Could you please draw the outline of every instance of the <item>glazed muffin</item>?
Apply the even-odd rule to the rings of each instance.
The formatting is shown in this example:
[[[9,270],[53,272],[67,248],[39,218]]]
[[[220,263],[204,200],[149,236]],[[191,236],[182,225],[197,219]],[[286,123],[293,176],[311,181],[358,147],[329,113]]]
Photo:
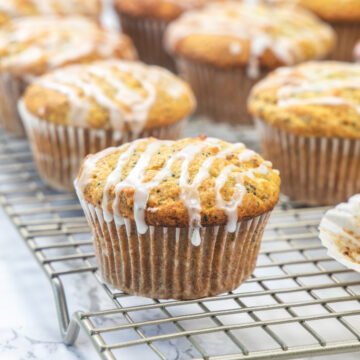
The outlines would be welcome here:
[[[152,138],[142,139],[89,156],[84,161],[75,185],[80,200],[92,232],[96,256],[102,275],[107,283],[127,293],[156,298],[192,299],[216,295],[233,290],[248,278],[255,267],[264,228],[272,210],[278,201],[280,180],[278,172],[258,155],[241,144],[232,144],[212,138],[200,137],[183,139],[178,141],[162,141]]]
[[[158,65],[165,67],[172,71],[175,71],[175,66],[173,60],[164,49],[163,44],[163,36],[165,29],[169,22],[175,19],[185,11],[201,7],[213,0],[184,0],[180,1],[168,0],[115,0],[115,7],[118,14],[123,31],[132,38],[139,53],[140,59],[146,63]]]
[[[264,155],[282,172],[283,184],[282,191],[292,199],[310,205],[322,205],[335,204],[346,200],[352,195],[360,191],[360,65],[340,62],[310,62],[296,66],[278,69],[254,87],[249,100],[249,111],[255,118],[260,136]]]
[[[175,58],[179,69],[184,78],[190,83],[197,97],[199,113],[206,115],[214,120],[229,122],[235,124],[252,122],[246,111],[246,99],[253,84],[270,69],[287,64],[293,64],[314,58],[321,58],[327,55],[334,43],[334,34],[330,27],[322,23],[315,17],[305,10],[287,6],[277,6],[237,1],[232,1],[224,3],[211,4],[201,10],[188,12],[169,25],[165,35],[167,49]]]
[[[74,65],[57,70],[37,79],[27,90],[18,107],[31,144],[33,155],[40,174],[46,183],[59,190],[73,191],[73,182],[79,170],[81,162],[87,154],[95,153],[110,146],[115,146],[142,137],[153,136],[169,139],[178,139],[185,121],[194,109],[195,103],[190,88],[183,81],[164,69],[145,65],[141,63],[116,60],[110,60],[84,65]]]
[[[107,58],[118,58],[131,60],[136,59],[136,52],[131,41],[127,36],[114,32],[105,31],[92,21],[83,17],[73,16],[75,17],[31,17],[21,18],[10,21],[0,29],[0,121],[3,127],[14,135],[25,135],[16,109],[16,105],[25,88],[35,77],[43,74],[50,70],[74,63],[84,63]]]
[[[47,15],[83,15],[95,19],[99,19],[102,9],[102,5],[101,0],[27,0],[1,0],[0,5],[0,26],[13,18],[28,16]]]
[[[274,0],[276,1],[297,3],[313,12],[325,21],[331,24],[335,30],[337,35],[337,44],[332,54],[332,59],[344,61],[352,61],[352,50],[359,37],[360,31],[360,4],[359,0]]]

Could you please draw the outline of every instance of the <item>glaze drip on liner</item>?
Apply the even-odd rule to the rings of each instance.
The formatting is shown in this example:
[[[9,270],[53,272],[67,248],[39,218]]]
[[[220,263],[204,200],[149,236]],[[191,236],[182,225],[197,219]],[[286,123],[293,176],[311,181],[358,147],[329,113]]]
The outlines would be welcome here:
[[[190,143],[170,156],[151,180],[144,182],[145,175],[153,156],[165,147],[171,147],[175,142],[152,139],[141,139],[117,148],[122,151],[112,172],[106,177],[103,193],[103,200],[101,206],[106,222],[114,221],[118,226],[123,224],[124,219],[119,209],[120,192],[126,189],[134,189],[133,201],[133,211],[138,233],[145,234],[149,228],[144,219],[150,192],[172,174],[171,168],[176,161],[182,161],[178,178],[180,193],[179,197],[187,210],[189,219],[189,235],[194,246],[199,246],[201,239],[200,231],[201,227],[201,203],[199,193],[199,188],[205,180],[211,177],[210,171],[216,160],[231,157],[241,162],[251,161],[257,153],[247,150],[243,144],[234,144],[222,150],[220,140],[208,138],[199,141]],[[225,200],[221,192],[231,173],[237,167],[230,165],[225,167],[216,179],[215,189],[216,193],[216,207],[226,213],[227,217],[226,230],[231,233],[236,231],[238,220],[238,210],[247,191],[244,182],[246,177],[254,179],[256,174],[268,176],[271,163],[264,161],[259,166],[235,173],[235,188],[230,200]],[[94,162],[91,157],[87,160],[75,184],[80,199],[86,187],[92,179],[97,162],[109,155],[109,150],[97,154]],[[216,150],[215,154],[210,154],[200,166],[192,181],[189,172],[191,163],[204,149],[209,147]],[[148,140],[146,147],[139,157],[136,163],[124,178],[124,169],[140,145]],[[115,194],[111,207],[109,195],[111,188]],[[156,212],[156,208],[150,210]]]

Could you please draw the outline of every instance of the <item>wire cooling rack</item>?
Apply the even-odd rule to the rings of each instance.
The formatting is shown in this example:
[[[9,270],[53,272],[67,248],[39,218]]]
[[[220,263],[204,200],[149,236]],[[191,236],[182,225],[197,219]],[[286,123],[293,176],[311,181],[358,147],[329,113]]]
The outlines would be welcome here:
[[[38,177],[26,140],[12,139],[0,132],[0,201],[12,220],[17,226],[26,244],[49,279],[54,293],[61,333],[66,344],[74,343],[80,329],[84,331],[102,359],[118,359],[122,358],[137,359],[200,359],[217,360],[246,359],[293,359],[307,356],[360,351],[360,277],[328,257],[318,239],[317,227],[325,208],[298,209],[284,203],[275,210],[265,233],[257,268],[251,278],[236,291],[215,297],[192,301],[162,301],[131,296],[115,290],[105,285],[97,271],[88,228],[77,200],[70,194],[57,193],[44,186]],[[106,298],[107,304],[94,311],[87,309],[88,296],[80,297],[80,304],[73,310],[70,305],[72,298],[80,293],[83,280],[68,281],[78,276],[87,274],[102,290],[93,294],[95,304]]]

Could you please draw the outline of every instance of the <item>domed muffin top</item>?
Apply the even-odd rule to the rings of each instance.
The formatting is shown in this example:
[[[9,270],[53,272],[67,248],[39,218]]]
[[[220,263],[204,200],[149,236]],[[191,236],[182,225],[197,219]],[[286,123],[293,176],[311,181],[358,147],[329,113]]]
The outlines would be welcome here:
[[[138,17],[153,18],[161,20],[169,21],[175,19],[182,13],[191,9],[199,8],[203,6],[212,1],[222,1],[220,0],[168,0],[115,0],[115,6],[120,13],[124,13],[134,17]]]
[[[1,24],[12,18],[17,17],[40,15],[75,15],[73,14],[83,15],[95,18],[99,17],[102,7],[101,0],[0,0],[0,24]]]
[[[257,76],[259,67],[274,68],[285,64],[290,65],[310,59],[324,57],[332,48],[334,41],[334,33],[332,29],[309,12],[305,10],[291,6],[273,6],[260,3],[255,3],[230,1],[223,3],[213,3],[199,10],[188,12],[170,24],[166,32],[165,43],[168,50],[172,53],[178,54],[196,61],[208,63],[221,67],[248,65],[249,75],[253,77]]]
[[[263,120],[271,125],[299,135],[310,136],[356,138],[360,138],[360,65],[356,64],[326,61],[328,62],[310,62],[291,67],[280,68],[271,73],[254,87],[249,99],[249,110],[253,116]]]
[[[171,227],[188,227],[198,229],[202,226],[227,225],[228,232],[235,232],[238,221],[252,218],[272,210],[278,201],[280,181],[279,174],[276,170],[272,170],[272,164],[266,161],[240,143],[232,144],[212,138],[200,137],[171,141],[161,141],[153,138],[141,139],[117,148],[111,148],[94,155],[89,155],[84,161],[75,185],[80,201],[85,200],[104,212],[105,221],[123,222],[123,218],[136,220],[138,233],[145,233],[149,225]]]
[[[21,113],[26,113],[56,124],[64,125],[69,124],[75,126],[108,129],[138,133],[145,129],[160,127],[174,123],[188,116],[194,109],[195,101],[189,86],[170,72],[159,67],[146,65],[139,62],[130,62],[119,60],[107,60],[89,64],[68,66],[54,71],[36,79],[27,89],[19,108]]]
[[[72,63],[88,62],[98,59],[115,57],[129,59],[136,59],[136,53],[131,41],[126,35],[107,31],[101,28],[94,22],[87,18],[78,16],[64,17],[35,17],[16,18],[0,28],[0,72],[7,71],[21,77],[41,75],[47,71]]]
[[[269,1],[284,3],[282,2],[291,3],[295,3],[304,7],[310,10],[326,21],[337,22],[358,22],[360,19],[360,2],[357,0],[271,0]]]

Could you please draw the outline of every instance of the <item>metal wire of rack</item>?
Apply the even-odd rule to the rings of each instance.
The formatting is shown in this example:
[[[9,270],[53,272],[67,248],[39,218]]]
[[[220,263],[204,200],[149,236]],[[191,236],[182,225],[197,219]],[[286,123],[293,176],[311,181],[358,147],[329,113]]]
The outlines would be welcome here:
[[[137,358],[137,348],[146,353],[146,359],[197,359],[220,360],[245,359],[292,359],[308,356],[360,351],[360,282],[359,275],[345,268],[327,256],[318,239],[317,225],[326,208],[297,209],[284,203],[275,210],[265,233],[257,268],[251,278],[236,291],[216,297],[190,301],[162,301],[131,296],[111,288],[103,282],[97,271],[88,228],[79,205],[73,195],[54,192],[45,186],[38,177],[26,140],[13,139],[0,132],[0,202],[19,230],[26,244],[50,281],[54,293],[61,333],[66,344],[74,344],[80,329],[84,331],[102,359],[120,359],[123,350],[135,349],[133,358]],[[110,300],[111,306],[94,311],[73,311],[71,316],[66,284],[68,279],[86,273],[101,286]],[[77,291],[78,287],[74,282],[71,291]]]

